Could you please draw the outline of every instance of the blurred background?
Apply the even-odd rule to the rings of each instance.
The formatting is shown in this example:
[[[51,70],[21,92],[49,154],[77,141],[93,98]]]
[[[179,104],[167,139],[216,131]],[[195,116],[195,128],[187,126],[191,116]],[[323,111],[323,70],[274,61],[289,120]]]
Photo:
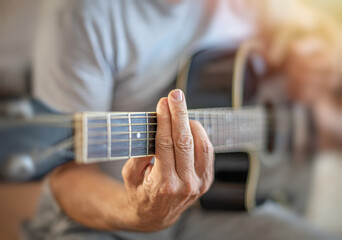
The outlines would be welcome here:
[[[0,3],[0,98],[17,97],[29,94],[30,71],[32,61],[33,45],[39,9],[41,2],[40,0],[1,0]],[[1,239],[19,239],[19,233],[20,223],[25,219],[29,218],[33,215],[39,195],[40,189],[40,183],[18,184],[6,184],[0,183],[0,233]]]
[[[342,131],[334,126],[342,124],[342,93],[341,89],[342,82],[337,82],[335,94],[330,99],[317,103],[317,111],[322,111],[328,120],[322,119],[336,134],[327,133],[321,144],[322,148],[314,160],[314,173],[312,179],[312,186],[310,190],[310,200],[304,217],[319,228],[338,234],[342,237],[342,159],[341,147]],[[0,0],[0,98],[12,98],[30,95],[30,86],[32,58],[36,27],[39,20],[39,11],[42,0]],[[0,183],[0,239],[17,240],[21,222],[31,217],[34,213],[41,188],[41,182],[34,183]],[[341,34],[342,26],[342,0],[302,0],[303,4],[309,5],[312,9],[327,16],[337,27],[333,31],[337,34]],[[274,1],[270,9],[275,17],[279,17],[283,9],[279,1]],[[342,81],[341,77],[337,78]]]

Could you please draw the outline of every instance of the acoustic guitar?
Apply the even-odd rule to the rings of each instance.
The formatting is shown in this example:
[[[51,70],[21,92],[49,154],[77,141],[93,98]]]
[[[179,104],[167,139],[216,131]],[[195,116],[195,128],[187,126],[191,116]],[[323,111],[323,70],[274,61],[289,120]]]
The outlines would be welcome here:
[[[182,89],[187,97],[189,112],[189,118],[201,122],[208,134],[214,147],[216,155],[215,172],[216,179],[211,189],[200,199],[201,205],[208,209],[241,210],[250,210],[270,196],[270,192],[282,189],[282,179],[279,173],[291,168],[293,157],[287,153],[293,152],[296,134],[293,130],[298,122],[307,123],[305,111],[301,111],[300,118],[288,104],[277,104],[271,99],[258,97],[259,80],[252,59],[252,47],[247,44],[242,46],[237,52],[223,49],[210,49],[196,53],[180,71],[177,82],[178,87]],[[70,161],[75,161],[80,164],[120,160],[136,157],[154,156],[155,147],[155,136],[157,129],[156,112],[82,112],[69,115],[57,114],[38,101],[28,100],[18,105],[27,112],[32,112],[23,118],[0,119],[0,156],[1,176],[3,180],[25,181],[39,178],[57,166]]]

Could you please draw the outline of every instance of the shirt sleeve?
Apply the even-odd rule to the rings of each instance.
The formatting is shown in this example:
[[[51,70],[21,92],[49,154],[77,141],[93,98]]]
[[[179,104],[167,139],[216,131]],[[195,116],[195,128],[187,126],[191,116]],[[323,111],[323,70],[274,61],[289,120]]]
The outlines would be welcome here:
[[[104,5],[99,1],[73,0],[75,1],[63,0],[45,0],[40,20],[40,26],[38,30],[34,58],[34,78],[33,91],[35,97],[54,109],[62,112],[85,111],[106,111],[110,109],[114,84],[113,73],[113,50],[110,31],[110,20]]]

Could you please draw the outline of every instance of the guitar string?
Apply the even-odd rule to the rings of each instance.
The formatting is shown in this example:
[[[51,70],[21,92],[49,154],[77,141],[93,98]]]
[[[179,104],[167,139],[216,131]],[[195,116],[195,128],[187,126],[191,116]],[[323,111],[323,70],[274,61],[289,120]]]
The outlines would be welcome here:
[[[254,139],[254,138],[262,136],[267,129],[263,129],[262,127],[258,128],[256,126],[252,126],[254,127],[254,131],[246,131],[242,133],[241,131],[239,132],[235,131],[235,132],[228,129],[224,131],[220,129],[215,130],[216,134],[210,133],[212,134],[208,134],[209,136],[212,140],[216,137],[217,142],[221,142],[229,140],[240,139]],[[94,145],[98,144],[99,145],[108,143],[109,142],[105,139],[89,139],[88,137],[88,145]],[[128,138],[112,138],[111,142],[113,143],[118,142],[128,142],[131,140]],[[133,138],[132,141],[145,141],[148,139],[146,138]],[[219,137],[220,132],[229,132],[229,134],[225,135],[221,135],[221,137]],[[130,133],[126,132],[128,133],[122,134],[112,134],[112,136],[119,135],[129,135]],[[150,138],[150,140],[154,140],[154,138]],[[141,132],[136,132],[137,134]],[[132,137],[134,137],[133,134]]]
[[[112,128],[113,127],[117,127],[136,126],[150,126],[157,125],[157,121],[156,123],[130,123],[132,124],[124,123],[111,123]],[[258,121],[262,121],[266,123],[269,123],[269,121],[265,121],[264,118],[255,118],[257,117],[251,118],[240,118],[235,119],[235,121],[241,124],[242,121],[246,121],[250,122],[250,121],[254,122]],[[107,124],[89,123],[88,124],[88,129],[92,129],[103,128],[108,126]],[[204,121],[209,119],[210,120],[227,120],[230,124],[230,122],[234,122],[234,120],[221,118],[205,118],[207,119],[200,118],[202,119],[197,119],[197,121],[199,121],[203,120]],[[189,119],[191,120],[195,120],[196,119]]]
[[[221,145],[223,144],[213,146],[214,150],[221,150],[219,151],[225,150],[230,151],[228,150],[241,149],[261,149],[265,147],[265,141],[258,140],[260,141],[237,142],[229,145]],[[132,148],[132,156],[143,155],[141,154],[140,154],[138,150],[145,150],[140,152],[145,153],[146,153],[146,146],[135,146],[133,147]],[[123,151],[127,152],[128,154],[128,147],[119,147],[121,148],[117,148],[113,149],[112,153]],[[93,151],[88,152],[95,155],[98,154],[103,154],[103,151],[97,150],[98,151],[93,150]],[[149,150],[150,149],[154,147],[154,145],[149,146]],[[110,157],[114,157],[116,156],[112,156]],[[137,153],[134,152],[138,151],[137,152]]]
[[[263,137],[263,140],[260,140],[260,138],[256,139],[244,139],[238,136],[235,140],[233,136],[234,141],[229,143],[229,144],[225,141],[224,140],[222,145],[222,141],[217,141],[217,145],[213,143],[214,149],[221,151],[227,151],[238,148],[239,149],[247,149],[248,147],[261,148],[265,146],[265,142]],[[134,152],[138,149],[146,149],[147,145],[139,146],[135,146],[133,145],[132,149],[133,155],[131,156],[143,155],[141,154],[134,154]],[[124,150],[124,151],[128,151],[127,147],[121,147],[115,146],[117,147],[113,148],[115,152],[118,152]],[[89,151],[93,154],[99,154],[103,153],[103,150],[102,152],[100,147],[95,150]],[[148,150],[149,148],[149,150],[156,145],[154,143],[153,145],[155,139],[150,138],[151,142],[149,142]],[[73,151],[69,151],[65,149],[64,151],[69,154],[72,155],[75,153]],[[134,141],[144,141],[147,139],[136,139],[134,140],[132,139],[134,143]],[[107,142],[100,145],[96,145],[99,146],[107,146],[108,142]]]
[[[239,123],[226,125],[224,124],[205,124],[204,128],[208,131],[207,132],[212,130],[212,128],[221,128],[216,130],[218,131],[216,132],[220,132],[224,130],[234,130],[234,128],[245,129],[251,129],[255,131],[257,130],[256,128],[268,126],[270,126],[269,124],[265,123],[248,122],[246,123]],[[96,128],[91,128],[87,130],[89,135],[94,137],[99,136],[107,136],[107,132],[103,131],[96,130]],[[137,133],[143,134],[152,133],[156,133],[156,130],[149,130],[151,131],[142,130],[140,131],[136,130],[131,132],[133,134],[139,134]],[[112,136],[115,135],[123,135],[131,133],[128,131],[118,131],[112,130]],[[148,124],[144,124],[146,125],[139,125],[142,126],[152,126]],[[267,128],[268,130],[271,128]]]
[[[203,127],[210,129],[213,127],[218,127],[222,129],[227,129],[227,130],[235,128],[240,128],[238,129],[247,128],[254,128],[262,126],[266,126],[269,124],[259,121],[251,121],[249,122],[243,122],[245,123],[238,122],[230,123],[225,125],[224,123],[209,124],[203,123]],[[138,126],[145,126],[154,127],[152,126],[156,127],[151,130],[147,131],[144,129],[140,130],[132,128],[132,133],[152,133],[156,132],[157,128],[157,125],[153,125],[146,124]],[[89,128],[88,131],[95,136],[98,134],[107,134],[107,132],[97,130],[97,128]],[[122,134],[127,134],[130,132],[128,131],[123,131],[119,129],[116,131],[112,129],[112,135],[115,134],[115,135]]]
[[[219,144],[220,145],[227,145],[233,144],[233,145],[237,143],[238,142],[242,143],[249,142],[255,142],[259,141],[259,140],[252,138],[239,139],[237,138],[230,138],[230,139],[234,139],[234,141],[232,140],[232,143],[226,144]],[[109,142],[92,142],[87,144],[89,145],[87,146],[107,146],[107,143]],[[114,141],[116,140],[112,140],[111,143],[129,143],[129,141],[120,140]],[[132,142],[143,141],[141,142],[145,141],[145,143],[147,139],[132,139]],[[156,140],[155,138],[151,138],[148,140],[152,141]],[[212,144],[215,146],[219,145],[217,144]],[[144,146],[146,146],[145,144]],[[238,141],[239,140],[241,141]]]
[[[212,146],[215,147],[230,147],[238,145],[244,146],[250,144],[254,144],[263,143],[266,141],[258,139],[254,139],[242,140],[238,141],[232,142],[228,144],[224,143],[226,144],[219,143],[215,145]],[[128,150],[128,147],[126,146],[116,146],[117,147],[113,148],[114,151],[119,150]],[[132,148],[144,148],[147,146],[145,145],[141,145],[141,146],[132,144]],[[154,147],[155,145],[155,139],[150,139],[151,141],[149,145],[150,147]],[[94,145],[102,147],[100,146],[102,146],[104,150],[107,145],[107,142],[106,144],[98,145]],[[100,148],[96,148],[91,150],[98,152]],[[112,144],[112,146],[115,146],[115,145]],[[128,143],[127,141],[126,143]],[[94,146],[93,144],[92,146]]]
[[[60,121],[62,122],[56,121],[50,121],[47,119],[41,120],[43,119],[39,119],[33,118],[35,119],[25,120],[1,119],[0,120],[0,128],[18,127],[22,126],[33,125],[38,125],[55,127],[68,128],[72,128],[75,121],[76,120]],[[199,114],[200,117],[197,119],[200,120],[211,119],[212,117],[216,117],[216,115],[210,115],[209,114],[203,118],[203,114]],[[252,120],[256,117],[244,116],[238,116],[238,120],[242,121],[245,120]],[[267,115],[262,117],[262,118],[267,121],[276,118],[272,115]],[[234,117],[233,115],[224,115],[223,118],[216,118],[219,119],[224,119],[226,118],[228,120]],[[108,127],[106,126],[108,125],[104,124],[96,127]],[[193,117],[189,117],[190,120],[195,120],[195,118]],[[139,119],[144,120],[145,118],[140,117],[136,119]],[[148,123],[153,125],[157,123],[155,123]],[[117,126],[119,126],[115,123],[112,124]],[[55,116],[49,116],[52,118]],[[104,119],[100,119],[104,121],[106,120]],[[146,123],[145,123],[141,125],[146,125]],[[223,116],[221,115],[217,115],[218,116]],[[114,119],[112,118],[112,120],[116,120]],[[158,117],[153,117],[156,118]]]
[[[270,131],[269,129],[265,129],[260,126],[259,126],[261,129],[245,130],[244,129],[242,133],[240,129],[238,131],[228,129],[223,129],[221,128],[217,130],[214,130],[214,133],[208,133],[208,129],[207,132],[208,136],[211,137],[215,137],[220,139],[224,139],[231,138],[232,134],[234,136],[239,136],[243,137],[245,135],[249,135],[256,134],[260,133],[260,130],[262,130],[266,132]],[[128,141],[129,133],[121,133],[117,134],[113,134],[111,135],[114,142],[115,139],[119,140],[123,140],[126,138],[115,138],[115,136],[120,136],[127,137],[126,141],[127,139]],[[142,140],[144,139],[136,136],[139,134],[148,134],[152,136],[156,134],[155,130],[153,133],[146,133],[148,132],[143,133],[137,132],[132,135],[132,137],[137,137],[133,139],[132,140]],[[106,141],[106,139],[90,138],[88,138],[89,140],[94,141],[98,140],[99,141]],[[99,137],[98,135],[92,136],[89,137]],[[101,137],[107,137],[107,135],[102,135]],[[234,131],[235,131],[236,134],[234,135]]]
[[[57,127],[61,127],[65,126],[70,127],[71,122],[72,124],[72,119],[67,122],[59,122],[56,120],[54,121],[45,122],[41,121],[35,121],[36,125],[40,123],[49,125],[50,124]],[[200,120],[211,119],[212,119],[213,116],[223,116],[220,114],[215,113],[217,114],[210,113],[204,114],[201,112],[193,113],[193,114],[197,115],[196,114],[200,116]],[[238,116],[239,121],[240,120],[244,120],[246,119],[251,120],[252,118],[248,116],[247,117],[243,116],[245,117]],[[154,123],[144,123],[146,124],[142,124],[142,126],[146,126],[157,125]],[[224,118],[217,118],[216,120],[224,119],[228,117],[229,118],[230,116],[225,113],[224,114]],[[136,116],[132,116],[133,118],[142,119],[147,119],[144,117]],[[213,125],[213,123],[211,127],[221,127],[221,125],[215,124],[217,125]],[[156,116],[150,116],[150,118],[156,118]],[[192,113],[188,113],[190,114],[188,115],[192,115]],[[47,120],[49,119],[45,119],[45,121]],[[9,125],[7,124],[6,124],[7,126]]]
[[[239,112],[239,110],[235,110],[231,112],[217,113],[218,112],[207,113],[200,112],[192,113],[188,113],[189,116],[198,116],[201,118],[224,117],[231,117],[238,116],[243,118],[245,117],[249,117],[252,115],[260,113],[259,111],[257,112]],[[106,120],[105,116],[88,116],[89,119],[92,120],[98,121],[101,120],[105,121]],[[128,120],[128,117],[126,116],[122,116],[118,117],[114,116],[111,116],[111,120]],[[132,116],[132,119],[139,119],[146,120],[146,118],[142,116]],[[149,116],[148,119],[157,119],[157,116]],[[267,115],[271,117],[274,115],[266,114]],[[249,115],[247,116],[242,116],[244,115]],[[263,112],[262,115],[264,115]]]
[[[208,125],[211,125],[207,128],[220,128],[227,125],[225,125],[227,121],[224,121],[224,124],[214,124],[212,123]],[[156,123],[141,123],[137,126],[150,126],[157,125]],[[119,131],[117,132],[115,131],[111,134],[114,135],[125,134],[129,134],[129,132],[123,132],[125,131],[119,132]],[[154,133],[157,131],[134,131],[132,133]],[[253,119],[249,118],[250,121],[252,121],[254,129],[256,127],[257,127],[254,123],[259,120],[257,119]],[[234,129],[234,122],[233,124],[231,120],[229,123],[230,127],[226,130]],[[241,124],[247,124],[245,123],[243,123],[237,122],[239,128],[244,127],[246,127]],[[88,129],[91,130],[88,132],[92,133],[92,132],[97,134],[101,133],[99,131],[95,132],[91,131],[92,128]],[[239,122],[242,118],[238,118]],[[262,123],[261,126],[266,124]],[[220,119],[214,119],[217,120],[222,120]],[[247,123],[249,124],[251,123],[249,122]],[[249,128],[251,128],[250,125]],[[129,125],[128,123],[127,126]],[[205,123],[204,124],[205,126]]]
[[[224,115],[225,117],[223,124],[221,123],[213,123],[216,122],[222,122],[222,118],[213,118],[214,113],[211,113],[209,118],[211,121],[210,127],[206,127],[209,128],[215,129],[222,128],[222,126],[226,127],[227,117],[227,115]],[[254,128],[258,127],[253,123],[252,127],[251,121],[255,120],[256,121],[260,121],[260,117],[259,119],[255,119],[255,115],[253,120],[250,116],[248,116],[249,122],[247,122],[248,126],[243,126],[247,124],[245,122],[241,127],[241,123],[237,123],[239,124],[238,128],[244,127],[248,127],[249,129]],[[224,132],[222,130],[220,131],[216,131],[218,132],[216,139],[215,139],[213,135],[212,140],[214,142],[220,142],[225,141],[228,137],[224,136],[224,135],[220,137],[220,132]],[[116,131],[118,132],[113,131],[111,136],[120,135],[124,135],[131,134],[128,132],[121,131]],[[95,141],[97,140],[91,140],[91,144],[103,144],[106,142],[102,140]],[[140,123],[136,125],[143,126],[147,126],[156,125],[156,123]],[[154,131],[149,131],[151,132],[143,131],[136,131],[133,133],[144,133],[148,134],[156,132]],[[93,136],[97,136],[102,135],[97,132],[89,131],[89,133],[94,133],[89,135]],[[121,139],[114,139],[113,143],[114,142],[124,142],[129,140]],[[231,120],[229,124],[230,125],[228,130],[231,132],[231,128],[235,128],[234,127]],[[198,113],[199,112],[195,113],[195,120],[196,118],[199,120],[203,120],[205,126],[205,119],[198,119]],[[115,126],[125,126],[130,124],[118,124]],[[143,141],[148,139],[137,139],[134,141]],[[253,131],[248,131],[250,136]],[[239,121],[241,120],[241,116],[238,117]],[[140,118],[145,120],[144,118],[138,117]],[[242,135],[241,131],[239,134]],[[88,126],[90,125],[92,124],[88,124]],[[92,127],[90,127],[91,131]]]
[[[214,143],[214,148],[222,150],[236,148],[234,147],[242,148],[247,145],[256,146],[263,144],[264,144],[264,142],[259,140],[251,139],[246,140],[246,138],[241,138],[241,133],[239,133],[239,138],[235,139],[233,143],[227,144],[227,142],[223,140],[224,144],[222,144],[222,140],[221,138],[216,142],[220,143],[216,145],[216,147]],[[115,151],[127,150],[127,147],[121,148],[123,147],[117,147],[116,146]],[[210,127],[215,128],[222,126],[221,124],[213,124],[213,122],[212,122]],[[94,154],[99,153],[100,155],[103,151],[94,151],[93,149],[92,153]],[[253,119],[249,118],[250,122],[247,122],[250,126],[252,122],[254,123]],[[147,139],[143,138],[145,139],[136,139],[133,141],[144,141]],[[141,148],[145,149],[145,146],[139,147],[141,146],[134,146],[134,148]],[[123,139],[125,140],[118,140],[122,142],[127,142],[130,140],[126,139]],[[103,141],[102,140],[102,144],[106,145],[109,142]],[[217,118],[219,119],[214,119],[218,121],[224,118]],[[152,124],[145,123],[146,127],[147,126]],[[256,127],[255,123],[253,127]],[[225,120],[223,126],[226,122]],[[230,127],[233,125],[232,123]],[[115,133],[113,134],[117,134],[119,133]],[[129,132],[126,133],[129,134]],[[260,122],[260,117],[259,120]],[[139,132],[138,130],[137,133]]]
[[[242,141],[235,141],[237,140],[235,139],[234,143],[229,144],[228,145],[226,141],[223,141],[224,142],[226,143],[222,144],[222,137],[217,140],[218,145],[214,146],[214,149],[221,149],[221,151],[224,151],[226,149],[231,149],[237,146],[240,148],[244,148],[238,145],[244,144],[243,145],[243,146],[250,145],[256,146],[265,144],[264,143],[264,141],[259,141],[261,140],[256,141],[253,139],[248,139],[248,141],[245,139],[241,139],[241,135],[240,138],[237,138]],[[213,124],[212,122],[211,127],[217,127],[215,128],[222,126],[222,124]],[[121,148],[116,148],[116,151],[125,150],[127,150],[127,148],[123,148],[119,147]],[[135,141],[144,141],[147,139],[135,139]],[[142,147],[138,146],[134,148],[141,148],[145,149],[145,146]],[[218,120],[224,119],[222,118],[218,118],[214,120],[220,121]],[[123,139],[125,140],[117,140],[123,142],[127,141],[127,140]],[[109,143],[104,141],[103,144],[107,144]],[[225,125],[226,121],[225,120],[223,125]],[[248,122],[249,125],[251,125],[251,122]],[[145,125],[151,125],[146,123]],[[100,153],[102,152],[98,151],[96,152]],[[208,119],[212,119],[211,117]],[[237,119],[241,119],[240,117]],[[254,120],[253,118],[252,122]],[[252,126],[255,127],[255,126],[256,125]]]

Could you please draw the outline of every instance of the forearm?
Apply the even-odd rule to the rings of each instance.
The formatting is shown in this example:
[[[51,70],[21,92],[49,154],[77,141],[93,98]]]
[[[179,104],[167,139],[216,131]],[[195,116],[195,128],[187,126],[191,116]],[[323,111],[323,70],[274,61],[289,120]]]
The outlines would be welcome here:
[[[131,230],[133,219],[132,213],[124,186],[119,182],[103,173],[96,165],[70,166],[60,168],[50,175],[50,184],[52,192],[60,206],[69,217],[87,227],[104,230]]]

